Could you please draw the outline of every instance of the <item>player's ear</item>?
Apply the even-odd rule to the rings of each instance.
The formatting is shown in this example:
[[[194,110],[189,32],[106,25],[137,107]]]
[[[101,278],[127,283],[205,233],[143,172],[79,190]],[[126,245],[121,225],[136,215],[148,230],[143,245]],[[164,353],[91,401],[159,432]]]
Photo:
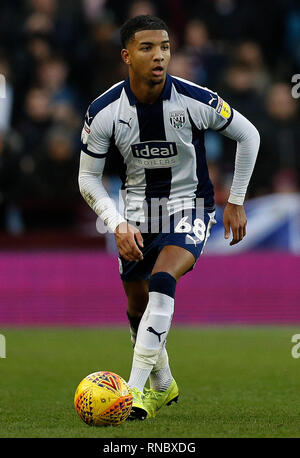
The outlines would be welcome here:
[[[127,49],[122,49],[121,54],[121,56],[125,64],[129,65],[130,64],[130,60],[129,53]]]

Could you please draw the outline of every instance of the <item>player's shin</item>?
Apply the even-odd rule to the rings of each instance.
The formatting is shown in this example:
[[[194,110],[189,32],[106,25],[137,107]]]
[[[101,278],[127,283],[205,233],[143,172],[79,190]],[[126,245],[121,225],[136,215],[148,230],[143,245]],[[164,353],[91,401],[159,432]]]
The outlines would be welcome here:
[[[176,279],[166,272],[158,272],[151,276],[149,283],[149,299],[147,307],[139,325],[134,352],[132,368],[128,384],[133,387],[137,387],[142,392],[146,382],[152,370],[157,363],[168,333],[169,331],[174,310],[174,299],[176,284]],[[163,351],[162,356],[167,364],[166,355]],[[162,366],[164,364],[162,359]]]
[[[170,385],[173,379],[173,377],[169,365],[169,361],[168,354],[166,348],[166,341],[158,356],[156,364],[154,365],[149,377],[150,383],[150,387],[155,390],[159,391],[163,391],[167,389]],[[136,341],[137,332],[141,317],[136,317],[127,312],[127,316],[129,321],[130,336],[133,347],[134,348]]]
[[[130,337],[133,347],[135,346],[137,333],[139,324],[141,320],[141,317],[139,316],[135,316],[131,315],[127,310],[127,316],[129,321],[129,325]]]

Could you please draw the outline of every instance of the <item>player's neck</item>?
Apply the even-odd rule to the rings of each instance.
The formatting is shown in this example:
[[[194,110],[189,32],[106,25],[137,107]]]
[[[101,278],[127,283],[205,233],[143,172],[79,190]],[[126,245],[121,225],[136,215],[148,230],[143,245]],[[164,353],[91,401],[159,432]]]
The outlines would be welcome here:
[[[146,82],[139,80],[132,75],[129,74],[130,87],[132,92],[141,103],[152,104],[158,99],[160,95],[163,90],[165,83],[165,78],[160,84],[151,85]]]

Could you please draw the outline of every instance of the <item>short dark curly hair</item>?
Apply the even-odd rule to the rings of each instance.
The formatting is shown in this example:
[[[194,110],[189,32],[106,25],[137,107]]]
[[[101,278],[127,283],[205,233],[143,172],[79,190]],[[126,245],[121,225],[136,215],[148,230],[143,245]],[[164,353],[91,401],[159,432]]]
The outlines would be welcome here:
[[[128,19],[122,26],[120,30],[120,35],[122,47],[125,48],[130,40],[133,38],[135,33],[139,31],[146,30],[164,30],[169,33],[168,27],[163,20],[157,17],[148,15],[141,15]]]

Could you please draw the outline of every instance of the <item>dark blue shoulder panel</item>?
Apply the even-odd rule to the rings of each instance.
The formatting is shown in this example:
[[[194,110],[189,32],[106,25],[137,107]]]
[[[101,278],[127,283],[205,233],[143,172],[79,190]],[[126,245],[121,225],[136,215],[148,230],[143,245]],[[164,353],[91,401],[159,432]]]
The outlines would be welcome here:
[[[207,89],[195,86],[184,81],[179,80],[176,78],[172,77],[172,81],[174,85],[177,92],[181,94],[206,104],[212,107],[212,108],[216,108],[218,101],[218,96],[213,92]]]
[[[93,101],[89,107],[85,118],[85,121],[87,124],[89,126],[97,114],[107,106],[112,103],[120,97],[122,90],[124,86],[124,82],[122,83],[121,83],[117,86],[109,90],[104,94]]]

